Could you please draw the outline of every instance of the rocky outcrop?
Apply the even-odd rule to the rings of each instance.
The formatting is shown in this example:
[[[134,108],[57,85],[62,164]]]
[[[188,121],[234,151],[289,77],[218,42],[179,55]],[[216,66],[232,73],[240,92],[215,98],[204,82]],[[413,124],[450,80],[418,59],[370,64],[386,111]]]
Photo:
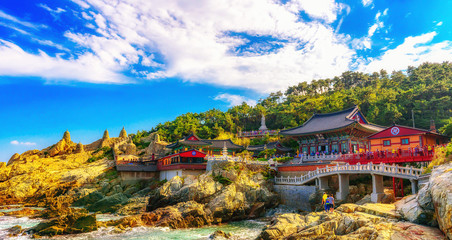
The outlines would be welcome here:
[[[361,207],[353,204],[347,204],[340,207],[333,213],[317,212],[304,215],[293,213],[284,214],[273,218],[270,224],[263,230],[258,239],[356,239],[426,239],[430,240],[437,239],[444,239],[444,235],[438,229],[404,222],[398,222],[393,219],[371,215],[366,213],[360,212]]]
[[[189,201],[187,202],[179,203],[173,206],[164,207],[148,213],[144,213],[141,218],[143,223],[150,226],[166,227],[170,227],[174,229],[178,228],[199,227],[210,224],[212,221],[212,217],[207,213],[205,208],[203,204],[198,203],[194,201]]]
[[[89,232],[97,230],[96,214],[90,214],[84,213],[77,212],[61,216],[53,220],[47,222],[43,222],[39,224],[35,227],[28,231],[35,236],[50,236],[66,234],[73,234],[78,233]]]
[[[428,188],[430,192],[433,205],[435,210],[435,214],[440,228],[446,235],[450,239],[452,239],[452,163],[439,166],[432,171],[429,183]],[[426,199],[421,201],[427,203],[423,206],[431,207],[428,203],[429,198],[427,195]]]
[[[121,131],[120,130],[119,138],[127,138],[127,136],[128,138],[127,133],[124,127],[123,127]]]
[[[66,154],[70,153],[75,150],[76,146],[76,144],[75,143],[71,141],[70,133],[67,131],[66,131],[63,136],[63,137],[58,143],[53,146],[47,151],[50,157],[51,156],[52,157],[58,155]]]
[[[11,165],[12,163],[20,158],[20,154],[16,153],[9,159],[9,160],[7,164],[7,165]]]
[[[76,147],[75,153],[84,153],[85,152],[83,144],[82,144],[79,142]]]
[[[255,218],[261,216],[265,209],[271,208],[276,206],[278,202],[277,196],[269,190],[269,184],[259,172],[254,172],[247,168],[245,164],[235,163],[227,163],[226,165],[218,167],[211,172],[208,172],[199,176],[190,183],[184,184],[185,181],[179,177],[175,177],[154,192],[149,199],[149,203],[147,207],[147,211],[160,211],[159,209],[175,205],[180,206],[188,202],[195,202],[204,206],[204,211],[213,223],[218,223],[236,220]]]
[[[419,202],[419,196],[425,196],[427,190],[423,190],[424,194],[420,195],[411,195],[406,197],[399,201],[395,204],[398,211],[404,219],[414,223],[422,224],[430,226],[438,226],[435,215],[434,209],[428,209],[422,206]]]

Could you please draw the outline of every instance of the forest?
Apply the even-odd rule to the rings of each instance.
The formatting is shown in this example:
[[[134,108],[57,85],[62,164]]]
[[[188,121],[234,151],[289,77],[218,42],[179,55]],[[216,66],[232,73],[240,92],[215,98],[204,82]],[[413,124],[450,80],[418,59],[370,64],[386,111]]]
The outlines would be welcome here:
[[[150,131],[142,131],[137,133],[137,137],[157,131],[162,139],[169,142],[173,142],[193,132],[202,138],[209,139],[217,138],[221,135],[226,136],[232,136],[240,131],[258,130],[260,123],[261,115],[265,113],[267,128],[272,129],[281,129],[294,127],[303,124],[313,113],[327,113],[341,110],[358,105],[369,122],[384,126],[395,124],[413,126],[412,115],[414,115],[415,127],[429,130],[431,118],[435,121],[436,127],[445,135],[452,136],[452,63],[445,62],[443,63],[424,63],[417,67],[408,67],[406,71],[396,71],[389,74],[384,70],[370,74],[359,72],[348,71],[331,79],[325,79],[313,80],[309,83],[301,82],[297,85],[289,87],[285,92],[280,92],[271,93],[267,98],[259,100],[256,106],[251,106],[244,103],[224,111],[213,109],[200,113],[187,113],[179,116],[174,120],[159,124]]]

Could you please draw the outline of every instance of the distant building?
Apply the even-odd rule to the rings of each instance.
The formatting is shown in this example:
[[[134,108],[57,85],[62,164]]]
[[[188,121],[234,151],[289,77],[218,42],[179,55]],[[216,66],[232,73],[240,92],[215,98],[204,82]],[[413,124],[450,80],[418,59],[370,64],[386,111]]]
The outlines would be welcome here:
[[[226,146],[228,155],[233,155],[243,150],[244,147],[233,143],[230,139],[222,140],[208,140],[199,138],[196,134],[192,134],[176,142],[166,146],[166,147],[171,149],[176,152],[178,151],[182,151],[190,149],[197,149],[202,152],[208,153],[211,155],[221,155],[224,147]]]
[[[291,137],[298,141],[300,149],[300,153],[306,153],[312,155],[319,153],[331,154],[332,153],[356,153],[360,151],[367,151],[369,146],[367,137],[384,129],[385,128],[368,122],[357,106],[345,110],[337,112],[322,114],[315,114],[302,125],[294,128],[280,131],[281,135]]]
[[[378,150],[383,151],[395,149],[407,150],[411,148],[413,151],[416,147],[421,148],[425,146],[431,146],[436,145],[443,144],[448,142],[448,137],[437,133],[436,129],[428,130],[398,125],[394,125],[379,132],[369,136],[368,138],[370,142],[370,150],[374,151]]]
[[[276,154],[283,155],[285,155],[290,152],[293,152],[293,149],[285,147],[278,141],[274,141],[276,142],[271,142],[266,144],[256,145],[252,145],[248,146],[246,150],[253,152],[256,156],[257,155],[261,152],[267,149],[276,149]]]
[[[160,180],[169,180],[176,176],[183,176],[192,175],[196,176],[205,172],[207,164],[205,160],[206,154],[197,150],[191,149],[193,150],[185,151],[167,156],[157,160],[157,168],[160,172]]]

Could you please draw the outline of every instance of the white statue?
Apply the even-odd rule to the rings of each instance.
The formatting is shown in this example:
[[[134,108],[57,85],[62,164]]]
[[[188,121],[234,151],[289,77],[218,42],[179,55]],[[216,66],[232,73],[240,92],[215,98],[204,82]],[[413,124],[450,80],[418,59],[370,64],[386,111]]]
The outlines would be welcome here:
[[[268,130],[266,126],[265,120],[265,116],[263,115],[262,114],[261,122],[261,126],[260,126],[259,130]]]

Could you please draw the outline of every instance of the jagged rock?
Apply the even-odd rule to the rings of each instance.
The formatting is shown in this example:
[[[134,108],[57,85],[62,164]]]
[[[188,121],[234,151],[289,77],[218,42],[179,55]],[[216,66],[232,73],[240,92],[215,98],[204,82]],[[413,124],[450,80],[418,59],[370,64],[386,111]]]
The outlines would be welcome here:
[[[429,188],[430,190],[430,186],[428,183],[427,185],[420,189],[417,195],[417,199],[418,203],[422,208],[427,210],[434,211],[435,209],[433,203],[432,197]]]
[[[113,212],[119,208],[124,204],[128,202],[128,198],[122,193],[118,193],[113,195],[104,198],[100,200],[88,207],[88,210],[92,212]]]
[[[216,238],[216,240],[221,239],[227,239],[231,238],[232,235],[229,233],[227,233],[221,230],[218,230],[216,231],[212,234],[209,236],[209,239],[215,240]]]
[[[35,227],[29,231],[33,233],[38,236],[51,236],[65,234],[73,234],[78,233],[89,232],[97,230],[96,214],[92,214],[82,213],[77,212],[66,215],[60,216],[57,219],[46,222],[42,222]]]
[[[165,184],[150,196],[147,211],[152,211],[159,208],[177,204],[181,202],[194,201],[205,204],[206,210],[213,219],[213,223],[218,223],[227,221],[254,218],[261,216],[264,210],[278,205],[278,199],[276,195],[269,190],[267,181],[263,179],[262,174],[253,172],[244,165],[238,168],[228,167],[214,169],[216,175],[221,175],[225,173],[231,174],[233,171],[235,180],[228,184],[222,184],[214,179],[210,172],[201,175],[194,181],[185,185],[181,178],[176,177]],[[236,169],[231,172],[231,169]]]
[[[48,150],[48,154],[52,157],[58,155],[70,153],[76,148],[76,144],[71,141],[70,133],[67,130],[64,134],[62,139],[56,144]]]
[[[84,153],[85,151],[84,152],[84,148],[83,144],[79,142],[76,147],[75,153]]]
[[[436,222],[434,218],[434,213],[433,211],[425,210],[419,205],[417,200],[416,195],[411,195],[404,198],[396,203],[396,208],[403,218],[411,222],[416,223],[428,225],[432,226],[436,226]]]
[[[106,140],[110,139],[108,130],[106,129],[104,132],[102,139],[105,140]]]
[[[440,229],[444,232],[449,239],[452,239],[452,165],[451,163],[439,166],[432,171],[429,183],[432,200]]]
[[[260,233],[259,239],[280,239],[288,236],[293,233],[297,232],[306,226],[305,218],[302,215],[293,213],[286,213],[288,214],[283,214],[278,217],[273,219],[269,226],[268,226]]]
[[[16,153],[9,159],[9,160],[7,164],[7,165],[11,165],[12,163],[20,158],[20,154]]]
[[[258,238],[267,240],[272,239],[344,239],[424,239],[432,240],[435,239],[444,239],[444,236],[438,229],[414,224],[413,223],[397,222],[386,218],[358,212],[359,206],[352,204],[342,208],[348,212],[336,211],[332,213],[319,212],[311,213],[305,216],[298,214],[285,214],[274,217],[269,225],[263,230]]]
[[[10,237],[13,236],[17,236],[23,232],[22,227],[19,225],[17,225],[12,227],[8,229],[7,230],[7,231]]]
[[[127,133],[124,127],[123,127],[121,131],[120,130],[119,138],[127,138],[127,136],[128,138]]]
[[[74,203],[75,206],[84,206],[95,203],[101,200],[105,197],[101,192],[97,191],[94,191],[82,197],[76,201]]]
[[[151,212],[143,214],[141,220],[147,225],[151,226],[166,227],[177,228],[200,227],[211,223],[212,219],[206,212],[203,204],[198,203],[194,201],[189,201],[187,202],[179,203],[174,206],[169,206],[164,208],[160,208]]]

